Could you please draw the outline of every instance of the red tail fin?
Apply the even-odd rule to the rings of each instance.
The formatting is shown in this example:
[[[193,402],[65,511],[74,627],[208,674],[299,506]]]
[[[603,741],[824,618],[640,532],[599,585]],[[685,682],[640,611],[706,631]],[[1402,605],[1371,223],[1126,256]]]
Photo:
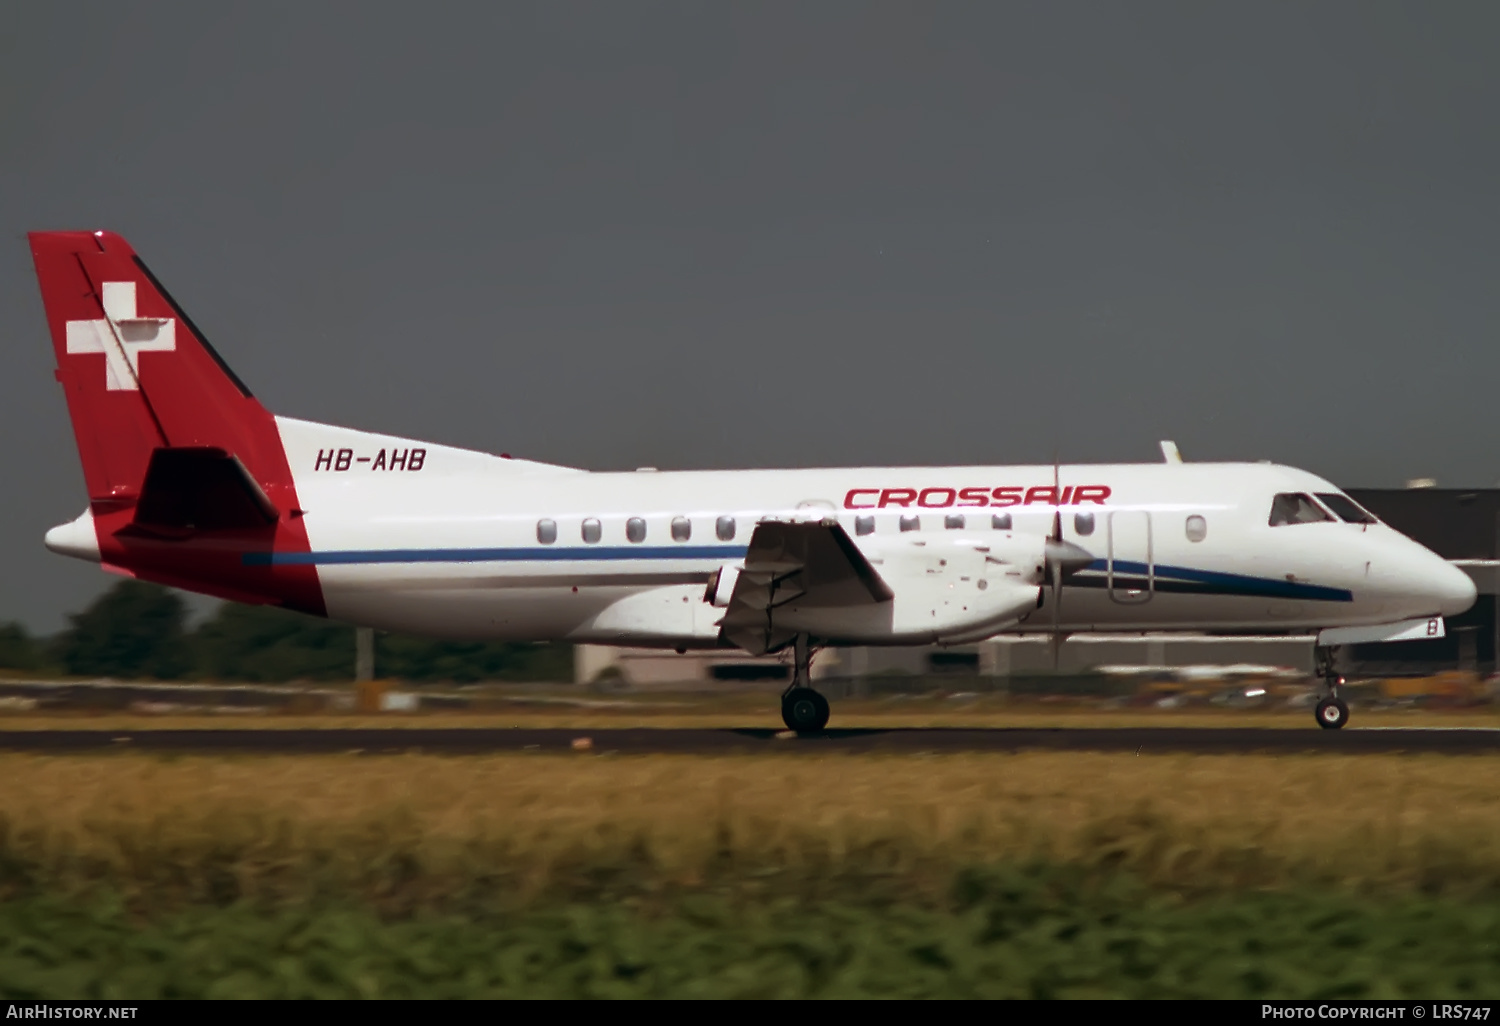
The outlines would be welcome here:
[[[243,571],[226,538],[205,547],[182,535],[173,543],[141,539],[139,531],[125,530],[157,501],[138,504],[157,451],[200,450],[196,457],[156,463],[162,481],[162,466],[189,467],[187,480],[197,481],[206,466],[201,450],[217,450],[222,461],[237,460],[260,490],[271,523],[246,522],[231,529],[273,536],[277,550],[307,551],[292,477],[275,421],[232,372],[122,237],[108,232],[38,232],[29,236],[58,365],[57,376],[65,390],[100,543],[101,561],[161,582],[242,599],[281,601],[317,612],[323,607],[315,576],[308,581],[275,580]],[[221,516],[219,528],[196,525],[192,532],[231,530]]]
[[[108,232],[47,232],[29,236],[56,354],[59,380],[64,385],[91,500],[112,505],[139,490],[153,449],[166,446],[214,446],[235,453],[263,484],[269,484],[281,452],[273,421],[156,281],[125,240]]]

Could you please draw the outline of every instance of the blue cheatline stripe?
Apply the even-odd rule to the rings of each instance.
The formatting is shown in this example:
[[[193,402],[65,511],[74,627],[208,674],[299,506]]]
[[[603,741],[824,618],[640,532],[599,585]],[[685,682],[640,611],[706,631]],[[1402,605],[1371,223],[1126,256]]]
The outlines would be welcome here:
[[[248,566],[509,562],[569,562],[663,560],[739,560],[747,554],[747,546],[730,545],[680,546],[547,547],[440,549],[350,550],[303,553],[283,552],[244,553],[242,563]],[[1158,582],[1188,583],[1196,593],[1327,601],[1353,601],[1351,591],[1316,585],[1180,567],[1156,565],[1153,572]],[[1149,571],[1145,563],[1115,561],[1115,573],[1143,579]],[[1105,573],[1110,568],[1107,560],[1095,560],[1085,569]]]
[[[1343,602],[1353,602],[1353,593],[1347,590],[1296,582],[1180,567],[1156,565],[1153,571],[1158,581],[1165,578],[1203,586],[1200,593]],[[1115,573],[1144,578],[1148,572],[1147,564],[1138,562],[1115,561]],[[1109,563],[1102,559],[1093,561],[1086,569],[1101,572],[1108,572]]]
[[[363,550],[326,551],[305,553],[279,552],[245,553],[241,559],[248,566],[425,563],[521,562],[566,562],[705,559],[740,559],[747,553],[747,547],[731,545],[701,546],[680,545],[669,547],[560,547]]]

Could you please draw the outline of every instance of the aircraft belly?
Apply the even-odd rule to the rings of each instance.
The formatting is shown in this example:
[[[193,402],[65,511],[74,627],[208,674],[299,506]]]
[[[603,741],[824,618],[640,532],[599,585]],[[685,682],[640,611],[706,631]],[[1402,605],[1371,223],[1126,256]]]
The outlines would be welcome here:
[[[619,596],[567,633],[567,640],[585,643],[648,645],[666,645],[683,644],[699,647],[717,645],[719,620],[723,613],[704,601],[704,587],[700,584],[687,584],[634,590]]]
[[[1093,589],[1065,590],[1062,628],[1069,631],[1262,630],[1268,631],[1299,630],[1322,624],[1364,623],[1371,620],[1370,610],[1341,602],[1292,601],[1254,596],[1168,593],[1155,593],[1147,602],[1117,602],[1104,591]],[[1029,632],[1047,630],[1051,625],[1045,608],[1033,614],[1014,630]]]
[[[702,584],[652,587],[622,585],[576,588],[563,582],[548,586],[520,585],[509,579],[492,580],[476,576],[442,580],[412,575],[382,581],[350,580],[347,574],[342,581],[325,582],[324,590],[330,618],[425,636],[480,639],[546,640],[641,645],[716,645],[718,611],[704,603]]]
[[[473,586],[472,582],[451,582],[447,584],[395,584],[381,588],[324,583],[324,591],[330,618],[404,633],[457,639],[530,640],[561,640],[629,589],[594,589],[576,595],[568,588],[535,587],[496,589]]]

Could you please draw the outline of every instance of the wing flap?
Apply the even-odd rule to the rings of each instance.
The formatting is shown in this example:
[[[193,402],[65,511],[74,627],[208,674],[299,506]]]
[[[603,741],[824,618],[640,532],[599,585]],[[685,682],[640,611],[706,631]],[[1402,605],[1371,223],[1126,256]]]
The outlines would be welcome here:
[[[889,601],[894,593],[835,520],[818,523],[763,523],[758,525],[749,543],[743,571],[739,574],[721,626],[721,638],[756,655],[776,650],[791,641],[796,633],[778,624],[774,610],[796,601],[803,605],[821,607],[871,605]]]

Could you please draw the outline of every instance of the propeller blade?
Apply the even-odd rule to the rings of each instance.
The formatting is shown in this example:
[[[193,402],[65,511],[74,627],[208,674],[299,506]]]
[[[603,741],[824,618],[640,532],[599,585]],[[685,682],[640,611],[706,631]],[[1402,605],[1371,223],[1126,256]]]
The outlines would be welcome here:
[[[1053,491],[1054,517],[1052,534],[1047,547],[1047,561],[1051,574],[1053,597],[1051,642],[1052,670],[1055,675],[1060,669],[1060,612],[1063,565],[1059,558],[1061,546],[1065,544],[1062,539],[1060,472],[1060,461],[1055,450],[1054,455],[1054,487]]]
[[[1054,511],[1053,540],[1062,541],[1061,526],[1061,500],[1060,477],[1060,464],[1055,453],[1054,458],[1054,487],[1053,491]]]
[[[1044,559],[1050,576],[1051,569],[1055,564],[1064,576],[1068,576],[1077,571],[1089,567],[1094,561],[1093,554],[1083,547],[1071,542],[1049,539],[1045,543]]]
[[[1052,669],[1054,674],[1058,672],[1060,664],[1060,647],[1061,643],[1060,626],[1060,613],[1062,574],[1062,566],[1054,561],[1052,565],[1052,588],[1053,592],[1052,615]]]

